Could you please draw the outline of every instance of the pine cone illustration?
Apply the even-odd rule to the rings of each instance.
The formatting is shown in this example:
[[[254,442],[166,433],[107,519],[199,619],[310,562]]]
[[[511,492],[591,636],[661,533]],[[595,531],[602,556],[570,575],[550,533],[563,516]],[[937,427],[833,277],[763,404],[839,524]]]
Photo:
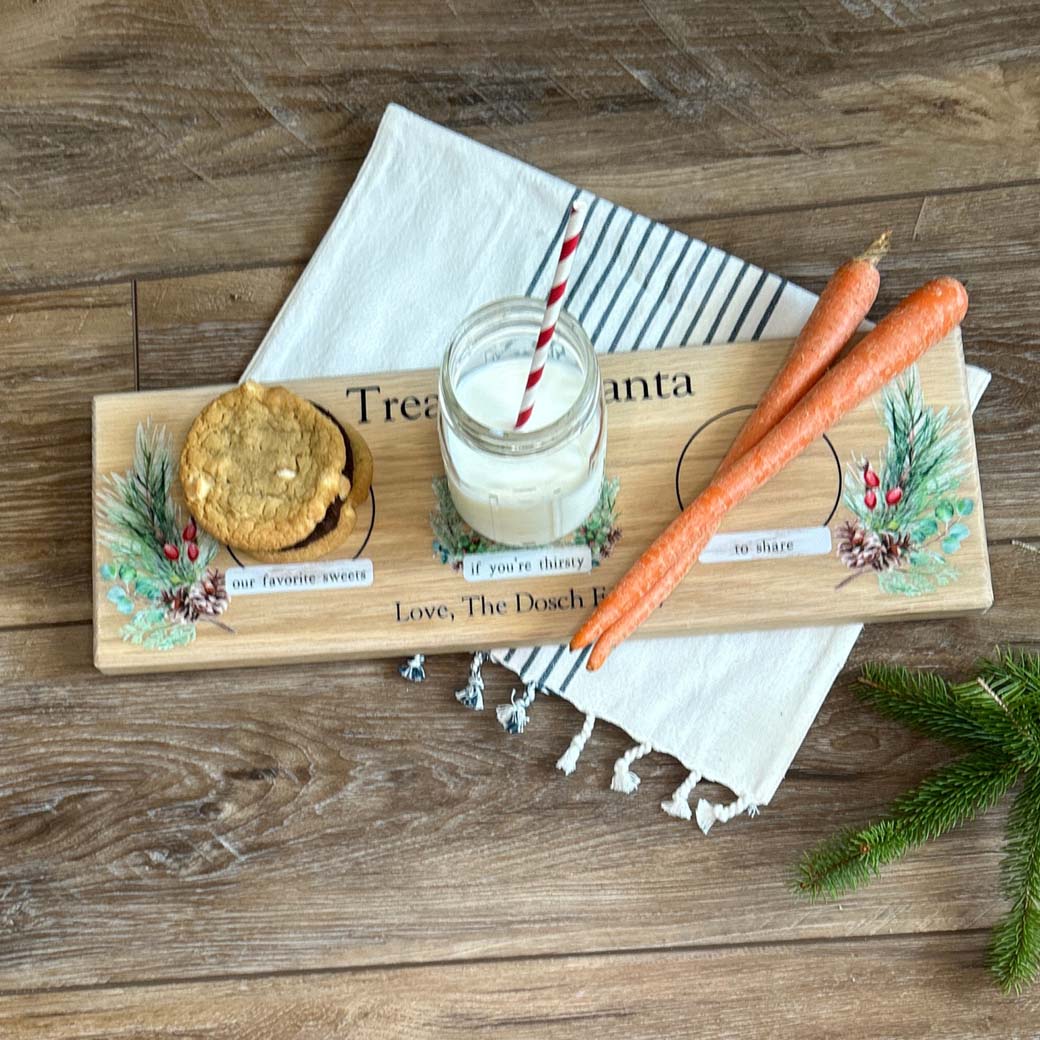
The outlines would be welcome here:
[[[880,549],[872,565],[877,571],[885,571],[901,567],[907,562],[909,553],[912,548],[910,533],[896,532],[885,532],[880,537]]]
[[[608,532],[600,551],[601,558],[608,558],[621,538],[622,532],[620,527],[614,527]]]
[[[199,612],[192,600],[191,590],[187,585],[176,588],[164,590],[161,595],[161,600],[168,619],[181,622],[193,622],[197,620]]]
[[[875,567],[875,569],[888,569],[884,567],[878,567],[876,562],[884,550],[881,539],[877,535],[850,521],[846,521],[839,529],[838,556],[849,569],[859,570],[865,567]]]
[[[869,531],[850,521],[846,521],[839,529],[838,555],[844,564],[854,571],[869,567],[877,571],[888,571],[904,565],[913,546],[910,535],[903,532],[883,532],[879,534]]]
[[[214,617],[224,613],[228,609],[229,602],[224,575],[217,569],[209,568],[201,579],[191,586],[188,592],[188,605],[194,612],[194,619],[201,616]]]

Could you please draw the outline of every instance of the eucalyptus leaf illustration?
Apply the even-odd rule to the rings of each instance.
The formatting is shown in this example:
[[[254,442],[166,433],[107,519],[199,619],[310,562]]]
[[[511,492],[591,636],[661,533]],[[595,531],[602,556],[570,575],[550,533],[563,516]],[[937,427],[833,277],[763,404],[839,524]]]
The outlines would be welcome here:
[[[118,611],[123,614],[132,614],[134,610],[134,606],[132,600],[121,586],[113,586],[108,590],[107,599],[113,603]]]
[[[914,528],[914,537],[916,542],[922,542],[935,535],[938,531],[938,522],[933,518],[927,517],[916,524]]]

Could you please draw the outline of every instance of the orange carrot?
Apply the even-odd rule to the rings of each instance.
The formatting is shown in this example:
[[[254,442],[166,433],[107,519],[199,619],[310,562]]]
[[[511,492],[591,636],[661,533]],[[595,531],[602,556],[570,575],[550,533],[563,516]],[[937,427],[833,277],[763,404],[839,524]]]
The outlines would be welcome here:
[[[759,443],[716,478],[659,536],[609,594],[570,642],[574,650],[598,641],[586,665],[592,671],[663,602],[688,571],[729,510],[772,477],[832,425],[910,365],[962,321],[969,301],[963,285],[953,278],[940,278],[924,285],[904,299],[849,351]]]
[[[863,253],[840,266],[832,276],[796,340],[786,361],[743,426],[716,471],[717,475],[762,439],[797,403],[817,381],[865,318],[876,298],[880,284],[880,277],[876,265],[889,249],[890,231],[885,231]]]

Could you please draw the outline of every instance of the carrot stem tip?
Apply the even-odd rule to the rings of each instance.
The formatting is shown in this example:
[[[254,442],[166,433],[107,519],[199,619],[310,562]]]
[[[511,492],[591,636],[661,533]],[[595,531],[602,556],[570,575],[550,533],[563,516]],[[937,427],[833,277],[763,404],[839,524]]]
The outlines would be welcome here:
[[[864,252],[854,259],[868,262],[876,266],[883,257],[888,253],[891,242],[891,229],[886,229],[882,234],[877,237],[867,248]]]

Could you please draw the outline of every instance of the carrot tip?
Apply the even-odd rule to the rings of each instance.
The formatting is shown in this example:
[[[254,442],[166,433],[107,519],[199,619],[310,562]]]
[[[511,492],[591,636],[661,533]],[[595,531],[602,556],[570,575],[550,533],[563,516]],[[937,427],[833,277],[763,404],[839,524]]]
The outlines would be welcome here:
[[[587,671],[594,672],[598,670],[605,662],[609,656],[613,648],[606,645],[604,638],[602,637],[596,641],[585,665]]]
[[[864,252],[854,259],[861,261],[866,261],[876,266],[879,261],[888,253],[891,241],[891,229],[886,229],[883,233],[876,238],[867,248]]]

